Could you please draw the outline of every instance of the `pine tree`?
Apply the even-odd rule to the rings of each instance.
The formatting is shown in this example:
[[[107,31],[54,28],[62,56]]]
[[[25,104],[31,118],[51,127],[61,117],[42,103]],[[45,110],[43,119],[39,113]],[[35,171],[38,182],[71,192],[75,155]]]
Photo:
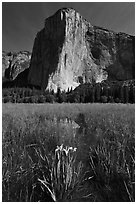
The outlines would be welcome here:
[[[69,86],[68,88],[67,93],[68,95],[70,91],[69,90]]]
[[[120,88],[120,97],[121,103],[124,103],[124,87],[122,85]]]
[[[103,94],[101,95],[108,97],[109,94],[108,87],[104,86],[103,89]]]
[[[124,86],[124,103],[128,103],[129,101],[129,87],[128,86]]]
[[[95,102],[100,102],[101,92],[101,88],[100,84],[97,84],[95,87]]]
[[[135,87],[132,85],[131,84],[129,91],[129,102],[131,103],[135,103]]]
[[[56,96],[58,104],[59,103],[63,102],[62,101],[61,95],[61,91],[59,87],[58,87]]]
[[[95,89],[96,88],[92,87],[91,96],[91,100],[90,100],[93,104],[95,101]]]
[[[51,92],[51,95],[55,96],[54,95],[54,88]]]
[[[71,86],[70,93],[73,91],[73,88]]]

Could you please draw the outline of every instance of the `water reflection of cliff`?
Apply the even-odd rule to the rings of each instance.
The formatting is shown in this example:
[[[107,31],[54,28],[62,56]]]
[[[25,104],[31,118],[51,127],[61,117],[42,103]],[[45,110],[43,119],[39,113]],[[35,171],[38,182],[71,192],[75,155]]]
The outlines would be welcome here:
[[[83,160],[86,160],[88,156],[89,148],[96,145],[97,141],[104,137],[103,136],[101,128],[98,127],[97,129],[96,124],[92,124],[92,122],[87,121],[86,117],[87,116],[82,113],[79,113],[75,121],[79,126],[79,128],[77,129],[76,138],[77,142],[78,140],[78,144],[79,158]]]

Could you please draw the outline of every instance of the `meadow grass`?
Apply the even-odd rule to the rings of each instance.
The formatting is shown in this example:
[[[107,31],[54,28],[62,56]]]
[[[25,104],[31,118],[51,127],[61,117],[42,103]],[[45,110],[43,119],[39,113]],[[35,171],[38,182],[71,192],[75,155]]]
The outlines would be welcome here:
[[[2,131],[3,141],[3,185],[2,189],[3,193],[3,201],[57,201],[113,201],[135,201],[135,161],[135,110],[135,106],[130,104],[60,104],[3,104],[3,127]],[[73,151],[75,147],[78,151]],[[67,155],[64,154],[68,151]]]

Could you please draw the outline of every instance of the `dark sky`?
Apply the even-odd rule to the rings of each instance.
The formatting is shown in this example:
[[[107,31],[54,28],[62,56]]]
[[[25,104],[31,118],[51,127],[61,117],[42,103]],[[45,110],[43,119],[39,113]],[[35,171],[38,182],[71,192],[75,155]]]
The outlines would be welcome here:
[[[18,51],[25,50],[32,51],[33,43],[36,33],[44,27],[44,21],[47,17],[52,15],[59,9],[63,7],[71,7],[75,9],[85,18],[93,25],[95,25],[107,28],[117,32],[124,32],[129,34],[134,35],[135,31],[135,2],[106,2],[108,3],[100,2],[57,2],[38,2],[40,3],[34,2],[6,2],[2,4],[2,49],[6,51]]]

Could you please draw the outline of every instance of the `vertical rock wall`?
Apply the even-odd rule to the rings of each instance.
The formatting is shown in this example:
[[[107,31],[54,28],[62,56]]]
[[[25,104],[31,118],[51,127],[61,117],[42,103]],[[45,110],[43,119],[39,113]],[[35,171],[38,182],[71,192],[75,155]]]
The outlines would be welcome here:
[[[61,9],[52,16],[45,20],[45,27],[37,35],[35,39],[32,55],[30,67],[29,75],[28,79],[30,84],[34,85],[39,86],[43,89],[48,89],[56,91],[59,86],[61,90],[66,90],[72,87],[73,89],[81,83],[87,83],[100,82],[105,79],[114,80],[121,80],[132,79],[134,74],[134,37],[126,34],[119,33],[115,33],[106,29],[105,29],[90,25],[80,14],[73,9],[67,8],[69,9]]]

